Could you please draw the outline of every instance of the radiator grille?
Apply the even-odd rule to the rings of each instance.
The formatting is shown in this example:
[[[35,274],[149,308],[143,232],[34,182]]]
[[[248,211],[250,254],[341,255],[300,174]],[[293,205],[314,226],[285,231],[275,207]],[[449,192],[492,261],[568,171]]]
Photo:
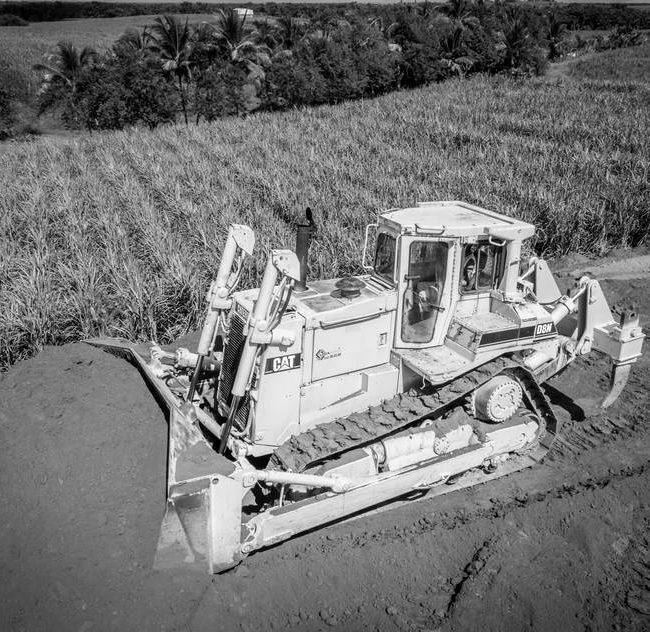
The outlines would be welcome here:
[[[223,360],[220,374],[218,392],[218,401],[228,410],[232,399],[232,389],[246,339],[243,333],[244,323],[242,317],[234,310],[231,316],[227,343],[224,349]],[[241,431],[246,427],[250,405],[249,393],[246,393],[242,399],[236,416],[234,420],[234,426]]]

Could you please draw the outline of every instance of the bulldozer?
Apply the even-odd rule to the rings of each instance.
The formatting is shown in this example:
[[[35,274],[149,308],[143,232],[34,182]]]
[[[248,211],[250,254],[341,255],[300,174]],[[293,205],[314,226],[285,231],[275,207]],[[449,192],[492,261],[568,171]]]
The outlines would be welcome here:
[[[255,233],[245,225],[230,225],[216,276],[210,287],[201,335],[195,349],[140,345],[122,339],[102,338],[87,341],[127,359],[137,367],[168,414],[167,500],[153,567],[162,569],[195,564],[217,573],[233,568],[249,554],[315,528],[409,500],[434,497],[533,466],[543,459],[561,428],[542,384],[580,357],[598,351],[612,358],[610,389],[601,404],[606,408],[618,398],[641,351],[644,337],[637,314],[626,310],[615,320],[598,281],[585,276],[562,294],[545,260],[534,256],[522,261],[522,243],[536,233],[532,224],[459,201],[441,201],[382,212],[366,229],[360,276],[323,280],[307,279],[309,244],[317,229],[312,216],[298,227],[296,250],[276,249],[269,253],[259,288],[236,290],[247,258],[254,254]]]

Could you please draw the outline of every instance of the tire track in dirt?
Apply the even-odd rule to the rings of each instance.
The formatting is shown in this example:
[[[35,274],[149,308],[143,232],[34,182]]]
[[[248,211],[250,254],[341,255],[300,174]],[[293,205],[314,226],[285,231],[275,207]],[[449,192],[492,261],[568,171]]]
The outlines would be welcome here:
[[[303,570],[315,567],[336,567],[343,558],[378,573],[377,556],[384,554],[391,569],[385,572],[399,586],[388,593],[384,585],[372,584],[381,596],[373,596],[369,603],[352,599],[334,589],[331,599],[312,608],[288,608],[287,616],[271,618],[276,627],[299,630],[349,629],[467,629],[462,603],[471,597],[474,585],[485,581],[480,566],[500,565],[511,543],[512,534],[502,537],[495,525],[509,525],[532,513],[553,516],[567,506],[570,520],[573,506],[600,506],[593,498],[618,496],[630,489],[647,488],[649,454],[646,418],[648,407],[647,379],[649,363],[644,356],[635,368],[626,392],[612,408],[604,411],[595,408],[606,386],[609,362],[603,359],[581,359],[550,385],[562,395],[553,408],[563,417],[562,440],[543,464],[482,485],[421,502],[397,504],[394,509],[314,533],[249,558],[241,571],[248,577],[272,577],[276,569],[292,572],[299,568],[299,581],[310,582],[321,577],[321,573]],[[626,600],[629,593],[631,602],[643,607],[645,596],[643,585],[627,587],[627,579],[622,579],[603,597],[594,586],[587,616],[601,621],[591,629],[607,629],[608,621],[623,621],[628,629],[639,629],[639,615]],[[441,539],[456,541],[466,554],[447,564],[439,587],[417,588],[413,595],[404,589],[411,577],[425,573],[427,552],[423,550],[424,562],[411,552],[418,541],[437,542]],[[400,620],[402,609],[418,610],[421,622],[413,626],[414,619]],[[553,566],[544,571],[560,581],[563,574]],[[622,576],[628,576],[631,562],[619,561]],[[564,627],[565,621],[551,618],[554,625]],[[583,614],[578,608],[574,619],[582,621]],[[578,398],[578,403],[568,400],[568,393]],[[474,543],[475,531],[480,530],[481,538]],[[354,577],[343,582],[356,586]],[[614,573],[608,560],[606,573]],[[579,590],[573,600],[581,604]],[[240,621],[247,630],[245,613]],[[341,581],[329,574],[330,581]],[[601,568],[592,574],[600,577]],[[510,605],[518,602],[514,596]],[[489,576],[495,569],[485,571]]]
[[[556,505],[584,503],[585,499],[601,493],[610,494],[611,487],[639,487],[639,481],[648,479],[649,455],[646,419],[648,399],[645,383],[649,364],[643,358],[631,380],[628,393],[608,411],[589,416],[588,411],[572,403],[565,408],[555,404],[556,412],[562,413],[564,442],[558,443],[551,458],[547,457],[540,465],[482,485],[420,503],[404,503],[394,510],[345,524],[308,536],[304,545],[297,539],[278,549],[267,550],[248,560],[246,565],[264,574],[277,564],[290,563],[295,556],[308,568],[312,564],[327,564],[349,555],[362,556],[378,549],[404,551],[405,543],[423,538],[458,536],[462,540],[479,525],[511,522],[518,514],[546,510],[552,514]],[[477,566],[501,547],[499,534],[492,533],[491,539],[481,541],[465,560],[456,563],[461,572],[447,579],[444,591],[425,592],[424,602],[434,604],[420,607],[425,613],[426,624],[422,629],[450,626],[457,629],[464,616],[456,604],[461,602],[478,575]],[[564,391],[586,396],[585,407],[601,398],[606,374],[594,380],[593,375],[609,367],[606,361],[580,362],[558,381]],[[372,625],[358,628],[339,626],[348,609],[329,608],[317,621],[299,619],[299,625],[289,617],[277,624],[298,629],[354,629],[374,629]],[[622,595],[610,616],[628,622],[632,607]],[[646,595],[643,585],[626,589],[631,601],[642,609]],[[374,625],[387,629],[413,629],[395,622],[389,612],[390,625],[380,617]],[[592,608],[598,613],[598,600],[594,597]],[[370,609],[374,617],[378,606],[375,602]],[[631,563],[620,563],[628,572]],[[387,605],[391,613],[400,609]],[[582,384],[582,391],[575,388],[576,383]]]
[[[517,562],[506,562],[513,547],[526,552],[528,548],[569,565],[565,572],[580,576],[571,565],[571,558],[582,545],[557,534],[566,524],[581,526],[584,512],[598,506],[608,519],[617,514],[616,504],[630,489],[645,490],[650,475],[647,446],[634,437],[620,440],[581,457],[574,463],[551,463],[497,481],[499,489],[473,488],[428,502],[402,506],[400,510],[341,525],[261,553],[247,560],[243,570],[214,579],[222,596],[242,590],[256,593],[257,587],[275,577],[293,575],[290,585],[306,582],[323,598],[288,607],[282,614],[269,615],[275,629],[327,630],[385,629],[389,630],[472,629],[465,616],[466,601],[474,602],[474,593],[499,577],[498,568],[507,563],[514,565],[508,572],[536,564],[512,553]],[[609,601],[616,602],[619,619],[629,615],[630,606],[625,606],[626,593],[635,604],[644,596],[621,581],[622,598],[610,587]],[[585,593],[591,596],[591,608],[597,610],[601,602],[596,581]],[[560,539],[564,549],[556,554],[543,538]],[[487,626],[483,629],[554,629],[550,626],[537,628],[524,625],[520,628]],[[246,611],[239,617],[243,629],[252,629]],[[558,582],[564,581],[561,570],[545,568]],[[551,594],[540,597],[550,604],[557,596]],[[373,577],[373,573],[387,574],[383,582]],[[202,629],[200,616],[191,629]],[[618,562],[624,571],[629,565],[625,559]],[[214,594],[207,594],[208,604],[214,604]],[[197,610],[205,612],[209,605],[202,603]],[[571,624],[562,629],[585,629]],[[341,559],[347,570],[341,578]],[[576,614],[580,613],[580,601],[576,601]],[[629,621],[638,621],[638,612]],[[511,594],[511,605],[518,599]],[[587,570],[590,562],[582,560]],[[541,540],[535,533],[544,532]],[[627,524],[624,516],[618,522]]]
[[[355,548],[362,548],[371,543],[392,543],[400,541],[405,537],[412,537],[440,528],[451,531],[477,520],[502,518],[515,509],[531,505],[579,495],[584,492],[604,488],[612,482],[640,476],[650,472],[650,457],[644,449],[632,459],[632,464],[617,468],[616,463],[619,452],[614,459],[610,459],[602,452],[593,456],[600,459],[602,465],[591,472],[587,463],[579,462],[570,468],[543,466],[510,475],[507,479],[498,479],[489,483],[493,485],[498,481],[505,481],[482,500],[476,497],[475,488],[460,491],[447,497],[439,497],[425,502],[429,505],[439,505],[442,510],[420,518],[416,517],[414,523],[390,530],[365,531],[361,535],[348,540],[348,544]],[[321,552],[335,551],[341,542],[337,536],[331,534],[326,537],[326,542],[336,544],[321,546]],[[433,508],[414,503],[402,505],[401,509],[411,508],[426,511]],[[470,505],[468,496],[473,501]]]
[[[645,545],[636,547],[635,555],[630,563],[634,584],[627,592],[626,600],[628,605],[636,611],[646,616],[650,616],[650,559],[648,547]]]

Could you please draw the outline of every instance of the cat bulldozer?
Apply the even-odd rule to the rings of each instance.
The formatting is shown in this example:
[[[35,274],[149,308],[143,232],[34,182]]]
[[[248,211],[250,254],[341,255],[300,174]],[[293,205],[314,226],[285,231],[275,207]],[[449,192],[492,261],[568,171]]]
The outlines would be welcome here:
[[[296,251],[280,249],[270,251],[259,289],[236,290],[246,258],[252,256],[255,238],[249,226],[231,225],[218,270],[207,296],[207,310],[198,345],[193,349],[134,344],[121,339],[95,339],[87,341],[132,361],[168,413],[167,499],[153,568],[195,564],[217,573],[235,566],[249,554],[315,528],[415,498],[432,497],[529,467],[542,460],[559,430],[557,417],[541,385],[579,357],[598,350],[612,359],[611,387],[601,406],[611,406],[624,387],[632,365],[640,355],[644,336],[635,313],[625,312],[615,321],[598,281],[583,276],[563,295],[544,260],[534,257],[521,261],[522,242],[534,235],[534,225],[462,202],[444,201],[385,211],[366,229],[361,276],[307,281],[309,241],[316,229],[313,220],[298,226]]]

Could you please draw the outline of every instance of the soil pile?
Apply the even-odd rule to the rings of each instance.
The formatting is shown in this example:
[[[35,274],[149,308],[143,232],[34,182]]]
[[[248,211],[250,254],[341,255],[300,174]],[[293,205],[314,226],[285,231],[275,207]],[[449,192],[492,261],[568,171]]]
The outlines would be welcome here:
[[[132,577],[150,566],[165,499],[166,428],[164,416],[134,368],[120,360],[82,343],[59,348],[49,348],[37,357],[21,363],[0,378],[0,422],[2,501],[0,556],[3,578],[4,615],[9,629],[66,629],[83,625],[86,615],[93,620],[98,609],[104,613],[122,609],[133,591]]]

